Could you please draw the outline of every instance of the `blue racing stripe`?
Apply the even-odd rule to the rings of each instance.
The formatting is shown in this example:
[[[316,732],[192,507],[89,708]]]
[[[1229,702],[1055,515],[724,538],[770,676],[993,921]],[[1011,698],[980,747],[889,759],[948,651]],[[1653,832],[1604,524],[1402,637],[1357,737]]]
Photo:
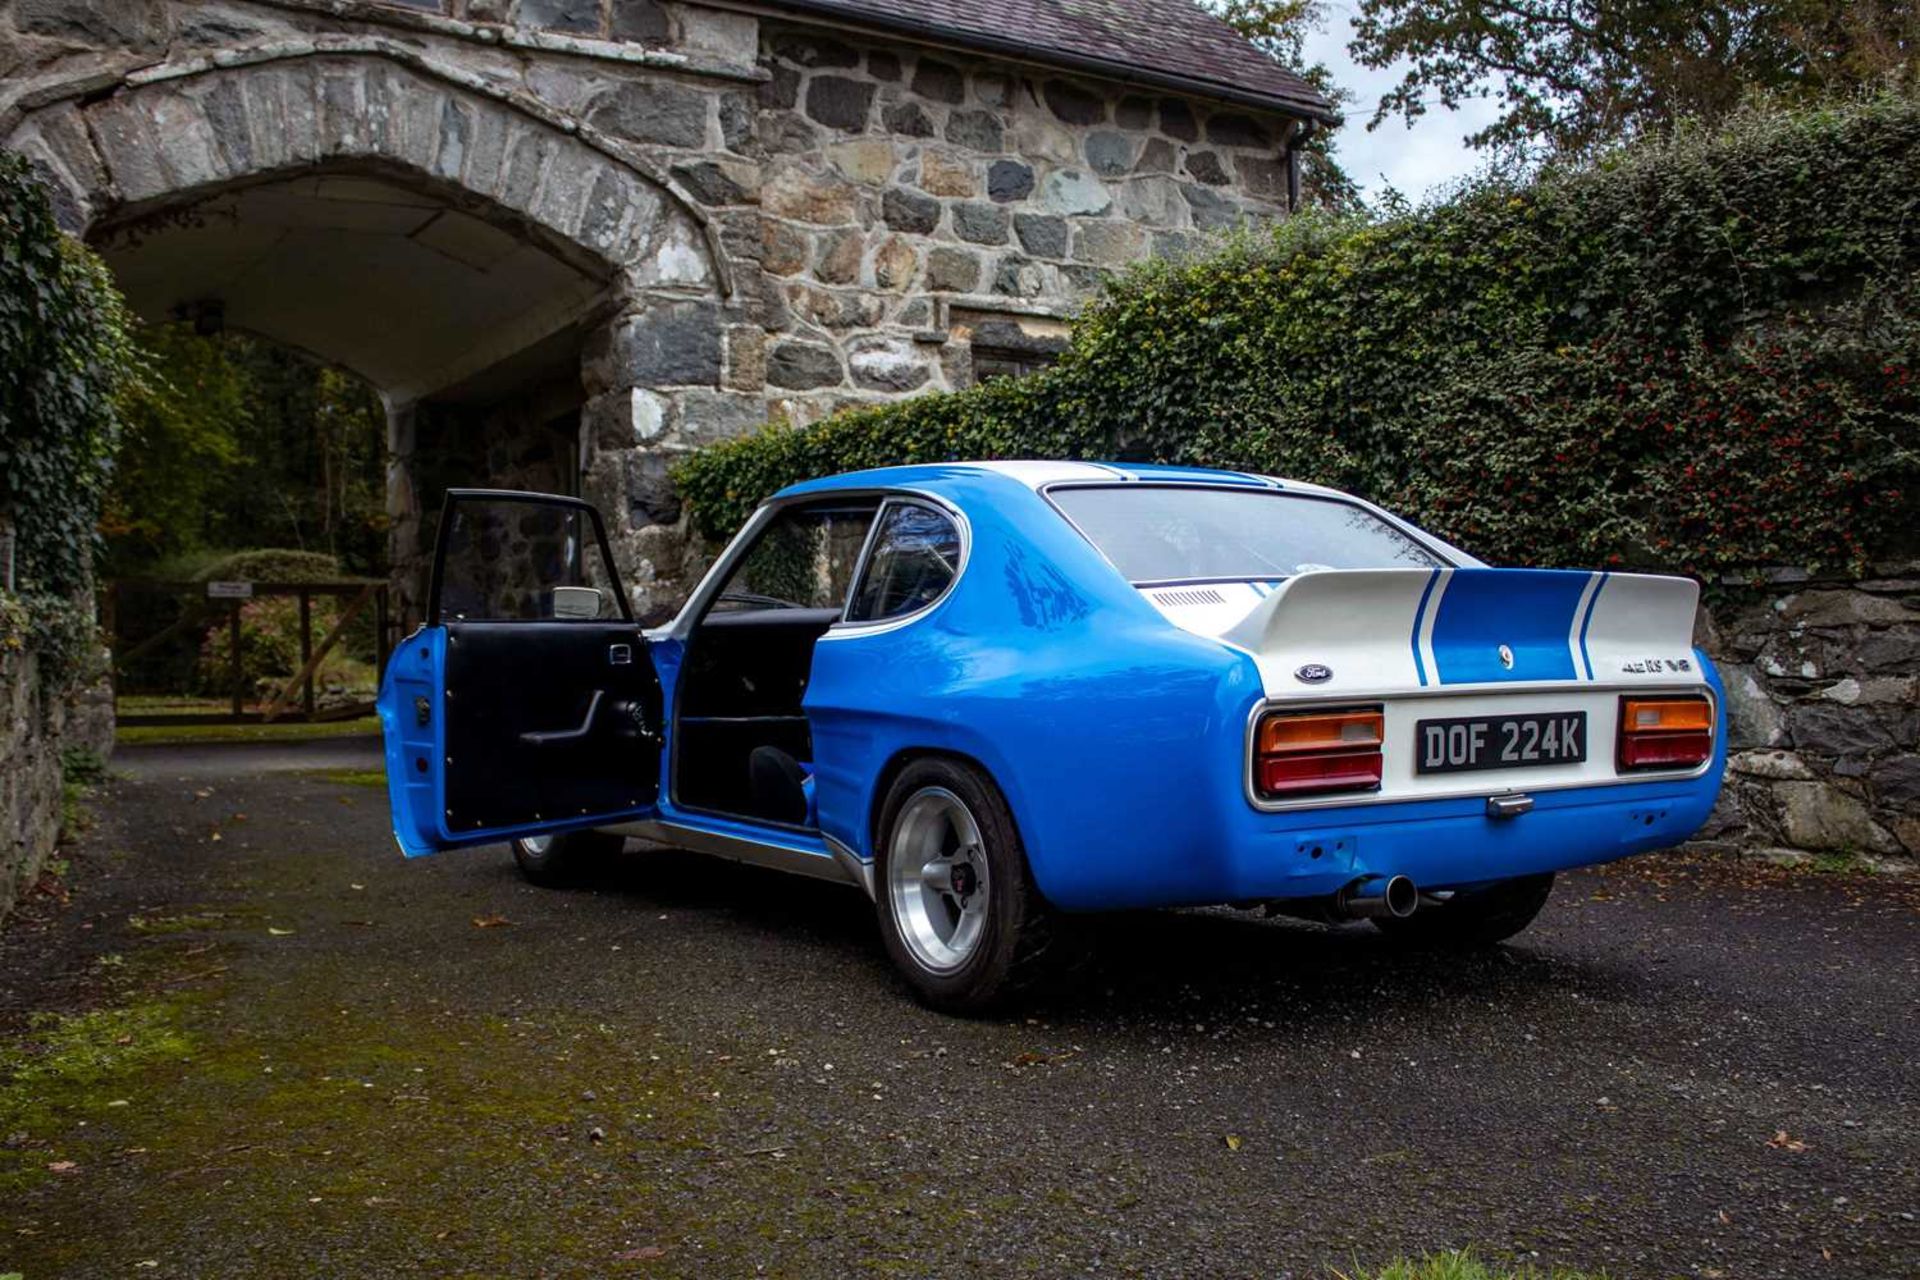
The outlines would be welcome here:
[[[1424,687],[1429,683],[1421,653],[1420,639],[1424,616],[1435,585],[1439,579],[1441,571],[1434,568],[1421,595],[1413,622],[1411,643],[1413,659],[1420,685]]]
[[[1590,624],[1599,598],[1610,576],[1610,572],[1602,571],[1599,575],[1599,580],[1590,597],[1580,625],[1579,640],[1579,649],[1587,680],[1592,681],[1594,677],[1587,641]]]
[[[1438,684],[1557,680],[1575,680],[1577,675],[1568,641],[1580,602],[1592,575],[1585,572],[1515,569],[1455,569],[1436,608],[1431,640]],[[1504,644],[1512,655],[1511,667],[1502,662],[1498,653]]]

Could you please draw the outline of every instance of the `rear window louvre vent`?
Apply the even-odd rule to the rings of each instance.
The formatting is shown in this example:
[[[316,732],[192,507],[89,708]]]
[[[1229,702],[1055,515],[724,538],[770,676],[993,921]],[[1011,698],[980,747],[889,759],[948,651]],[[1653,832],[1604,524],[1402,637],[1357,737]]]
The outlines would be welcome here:
[[[1170,606],[1181,606],[1223,604],[1226,600],[1217,590],[1210,588],[1201,589],[1169,590],[1156,591],[1151,595],[1156,604]]]

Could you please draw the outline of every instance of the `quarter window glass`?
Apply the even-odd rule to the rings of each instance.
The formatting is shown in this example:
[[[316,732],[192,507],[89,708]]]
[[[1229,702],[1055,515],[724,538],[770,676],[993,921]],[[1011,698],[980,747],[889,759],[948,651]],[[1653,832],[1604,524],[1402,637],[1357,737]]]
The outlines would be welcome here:
[[[717,613],[772,609],[840,609],[845,603],[860,553],[876,513],[872,506],[838,506],[789,509],[780,513],[763,531],[730,574],[710,610]]]
[[[1444,562],[1406,534],[1362,507],[1346,502],[1267,490],[1130,485],[1123,487],[1058,488],[1048,491],[1053,503],[1134,583],[1204,579],[1275,580],[1314,570],[1440,566]]]
[[[929,507],[899,502],[887,508],[848,620],[875,621],[910,614],[934,602],[957,574],[960,552],[960,535],[952,520]]]

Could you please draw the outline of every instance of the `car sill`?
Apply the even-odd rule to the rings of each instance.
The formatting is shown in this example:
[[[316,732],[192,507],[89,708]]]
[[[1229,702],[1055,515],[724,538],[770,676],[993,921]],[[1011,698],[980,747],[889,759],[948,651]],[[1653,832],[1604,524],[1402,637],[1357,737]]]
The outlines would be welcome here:
[[[830,837],[797,834],[787,837],[791,842],[756,838],[707,826],[695,820],[655,818],[609,825],[599,829],[615,834],[637,838],[724,859],[854,886],[873,896],[871,865],[861,861],[853,851]],[[819,848],[802,847],[818,840]]]

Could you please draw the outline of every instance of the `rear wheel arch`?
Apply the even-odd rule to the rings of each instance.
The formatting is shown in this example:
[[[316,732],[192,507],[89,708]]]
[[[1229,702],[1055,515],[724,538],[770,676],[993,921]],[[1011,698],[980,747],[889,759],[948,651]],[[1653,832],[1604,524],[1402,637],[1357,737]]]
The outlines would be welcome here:
[[[906,747],[898,750],[888,759],[877,774],[868,802],[866,829],[870,853],[877,864],[880,858],[883,835],[880,826],[888,797],[897,778],[916,761],[931,758],[944,759],[976,769],[993,785],[1013,817],[1015,825],[1025,840],[1025,826],[1011,796],[992,768],[976,757],[965,752],[947,748],[925,747]]]
[[[976,1014],[997,1008],[1031,990],[1076,973],[1087,955],[1082,928],[1061,917],[1034,880],[1012,804],[989,768],[965,752],[925,749],[898,751],[877,776],[884,784],[873,823],[875,902],[883,943],[896,969],[924,1003],[949,1013]],[[928,871],[953,870],[951,894],[943,879],[923,880]],[[909,860],[895,868],[893,860],[904,852]]]

